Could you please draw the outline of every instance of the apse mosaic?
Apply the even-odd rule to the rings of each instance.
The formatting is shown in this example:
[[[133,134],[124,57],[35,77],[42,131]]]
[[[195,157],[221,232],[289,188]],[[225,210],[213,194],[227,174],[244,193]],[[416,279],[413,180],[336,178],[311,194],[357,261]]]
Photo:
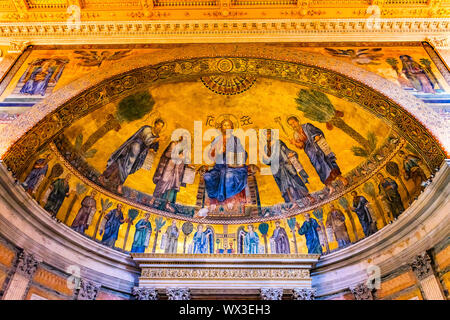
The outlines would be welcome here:
[[[30,161],[20,179],[23,187],[51,215],[76,231],[104,245],[127,252],[174,253],[269,254],[310,253],[326,254],[345,247],[373,234],[399,217],[421,192],[434,169],[405,138],[385,121],[357,104],[307,86],[271,78],[257,77],[242,91],[243,77],[228,76],[225,81],[215,81],[223,86],[220,90],[211,90],[202,79],[155,85],[129,93],[91,112],[71,125]],[[275,161],[273,155],[278,155],[278,167],[274,171],[271,161]],[[262,159],[250,161],[255,151]],[[218,61],[225,69],[228,62]],[[183,134],[173,135],[177,130]]]

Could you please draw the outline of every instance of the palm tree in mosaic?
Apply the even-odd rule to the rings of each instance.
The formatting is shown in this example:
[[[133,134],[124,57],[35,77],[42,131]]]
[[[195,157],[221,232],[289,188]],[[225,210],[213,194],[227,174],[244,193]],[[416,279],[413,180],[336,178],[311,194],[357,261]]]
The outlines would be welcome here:
[[[69,205],[65,215],[64,220],[63,219],[64,224],[67,224],[70,214],[75,204],[78,200],[82,194],[83,194],[87,191],[87,187],[84,184],[78,183],[76,185],[76,191],[73,198]]]
[[[106,121],[103,125],[99,126],[95,132],[91,134],[84,144],[82,145],[81,150],[83,153],[88,151],[99,140],[106,135],[109,131],[113,130],[117,131],[121,129],[121,124],[137,120],[142,118],[152,110],[155,102],[151,94],[147,91],[142,91],[126,97],[120,101],[114,114],[110,114],[106,116]]]
[[[348,200],[343,196],[338,201],[342,208],[344,208],[344,209],[348,216],[351,223],[353,233],[355,236],[355,241],[359,241],[359,237],[357,233],[355,222],[351,213]]]
[[[368,158],[372,152],[376,149],[377,141],[377,140],[376,136],[374,132],[368,132],[367,136],[367,140],[369,144],[369,149],[366,149],[362,147],[358,146],[353,146],[352,145],[351,150],[355,156],[363,157]]]
[[[380,203],[377,197],[376,191],[374,185],[371,183],[373,182],[366,182],[363,187],[363,191],[370,196],[375,203],[376,206],[378,211],[380,214],[383,222],[383,226],[387,225],[387,223],[384,212]],[[393,217],[389,217],[391,218],[392,221],[393,219]]]
[[[365,149],[369,152],[371,152],[371,145],[368,140],[350,126],[342,119],[343,115],[343,112],[336,110],[332,103],[326,94],[312,89],[301,89],[298,93],[296,100],[297,104],[297,109],[303,112],[304,116],[308,119],[322,123],[326,123],[328,129],[331,130],[335,126],[339,128],[356,141]]]
[[[101,205],[102,211],[101,209],[100,215],[96,223],[96,224],[93,235],[93,239],[95,239],[98,231],[99,230],[100,222],[102,221],[103,217],[106,213],[108,209],[112,207],[113,203],[108,199],[105,199],[105,201],[102,197],[101,201]]]
[[[290,229],[293,235],[293,239],[295,251],[296,254],[298,254],[297,242],[296,235],[296,229],[295,231],[296,225],[296,218],[294,217],[287,219],[287,222]]]
[[[432,69],[432,62],[428,59],[424,58],[420,58],[420,63],[424,66],[427,73],[433,80],[434,84],[438,84],[436,85],[440,87],[439,88],[443,90],[444,89],[441,85],[434,73]]]
[[[158,239],[159,233],[164,225],[166,224],[166,221],[161,217],[157,217],[155,220],[155,232],[153,248],[152,249],[152,253],[155,253],[156,249],[156,247]]]
[[[269,225],[266,223],[261,223],[260,225],[259,223],[258,229],[262,235],[264,239],[265,251],[266,254],[269,253],[268,250],[267,240],[267,236],[269,228]]]
[[[137,209],[129,209],[128,211],[127,228],[124,241],[123,248],[121,249],[125,250],[129,234],[130,229],[133,224],[133,222],[136,218],[138,216],[139,212]]]

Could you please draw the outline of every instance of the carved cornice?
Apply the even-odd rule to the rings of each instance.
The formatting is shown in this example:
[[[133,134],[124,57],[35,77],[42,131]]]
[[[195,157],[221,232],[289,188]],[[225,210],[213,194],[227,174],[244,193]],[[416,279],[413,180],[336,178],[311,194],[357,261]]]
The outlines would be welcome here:
[[[80,21],[74,29],[72,24],[65,22],[8,22],[0,23],[0,38],[24,39],[33,41],[33,44],[48,44],[50,38],[53,43],[76,43],[82,40],[90,42],[105,42],[109,41],[132,42],[140,42],[145,43],[163,39],[167,39],[173,42],[181,42],[193,39],[197,42],[220,40],[222,42],[255,39],[255,37],[273,38],[279,41],[283,39],[287,40],[298,41],[300,37],[314,37],[318,35],[334,35],[343,39],[358,36],[363,39],[362,35],[373,36],[380,40],[384,35],[387,41],[392,41],[392,36],[408,39],[423,40],[427,37],[431,39],[439,39],[446,36],[450,31],[450,20],[445,18],[421,18],[379,19],[374,22],[367,19],[290,19],[256,20],[211,20],[195,21],[183,20],[131,21],[102,21],[88,22]]]
[[[106,1],[74,0],[17,0],[9,1],[5,0],[0,2],[1,13],[0,18],[5,21],[15,21],[19,20],[32,21],[52,21],[65,20],[70,15],[69,6],[77,5],[77,14],[80,18],[87,21],[97,20],[107,20],[112,18],[121,19],[128,18],[149,20],[156,19],[203,19],[207,17],[225,18],[236,17],[263,18],[274,19],[282,17],[299,18],[321,18],[340,17],[344,18],[391,17],[425,17],[434,16],[447,17],[450,13],[447,3],[439,1],[415,0],[391,1],[379,0],[375,2],[370,0],[257,0],[229,0],[225,1],[213,0],[184,1],[164,0],[110,0]]]
[[[310,279],[310,274],[308,269],[289,269],[259,268],[214,268],[210,267],[206,268],[152,268],[146,268],[144,267],[141,275],[141,279],[161,280],[174,280],[178,279],[189,280],[269,280],[306,280]]]

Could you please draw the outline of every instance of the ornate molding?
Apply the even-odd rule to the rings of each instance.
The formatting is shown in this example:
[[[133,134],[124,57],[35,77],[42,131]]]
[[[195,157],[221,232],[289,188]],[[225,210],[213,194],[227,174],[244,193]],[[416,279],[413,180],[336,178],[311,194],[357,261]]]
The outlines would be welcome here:
[[[190,290],[189,288],[167,288],[166,291],[167,297],[168,295],[168,300],[189,300],[191,299]]]
[[[293,291],[293,300],[315,300],[316,290],[315,288],[310,289],[306,288],[294,288]]]
[[[97,296],[99,290],[101,286],[100,284],[90,281],[82,279],[81,279],[80,283],[80,287],[77,293],[77,300],[95,300]]]
[[[76,29],[66,22],[26,22],[0,23],[0,37],[11,38],[32,39],[34,44],[46,44],[48,39],[59,39],[63,42],[85,39],[83,41],[100,40],[105,41],[120,38],[122,43],[125,36],[132,38],[134,42],[149,42],[149,37],[157,37],[170,39],[174,42],[194,36],[198,40],[204,38],[235,42],[239,38],[254,38],[255,36],[274,37],[279,41],[284,38],[298,39],[299,36],[314,36],[328,34],[346,38],[352,37],[356,34],[363,35],[385,35],[387,40],[393,34],[407,38],[408,34],[412,35],[418,40],[416,35],[437,38],[444,36],[450,32],[450,20],[443,18],[379,18],[374,28],[374,21],[366,18],[354,19],[294,19],[290,17],[286,19],[278,19],[264,20],[260,19],[236,20],[212,20],[192,21],[186,20],[132,21],[80,21]],[[229,41],[224,35],[232,37]]]
[[[283,289],[281,288],[261,288],[260,291],[260,295],[262,300],[282,300],[283,293]]]
[[[361,283],[351,288],[350,289],[353,294],[355,298],[355,300],[374,300],[373,294],[372,293],[372,289],[370,289],[365,283]]]
[[[448,36],[443,36],[441,37],[427,37],[425,40],[429,42],[431,44],[436,48],[443,49],[448,49],[450,46],[450,41]]]
[[[428,277],[433,274],[433,269],[431,263],[431,259],[428,254],[425,252],[421,254],[417,256],[416,256],[411,264],[411,267],[416,276],[419,280],[422,280]]]
[[[12,53],[22,53],[30,44],[30,42],[28,41],[12,41],[9,43],[9,47],[7,51],[7,52],[11,54]]]
[[[181,267],[177,268],[149,268],[143,267],[141,275],[141,279],[161,280],[185,279],[198,280],[245,280],[298,280],[302,279],[306,280],[310,279],[310,274],[308,269],[285,269],[263,268],[216,268],[212,267],[204,268],[194,268],[196,267],[184,268]]]
[[[157,288],[138,287],[134,287],[132,293],[136,300],[158,300],[158,293],[156,289]]]
[[[39,261],[35,258],[34,254],[31,254],[24,251],[23,251],[19,254],[17,262],[16,271],[16,272],[21,274],[28,278],[32,278],[38,267],[39,263]]]

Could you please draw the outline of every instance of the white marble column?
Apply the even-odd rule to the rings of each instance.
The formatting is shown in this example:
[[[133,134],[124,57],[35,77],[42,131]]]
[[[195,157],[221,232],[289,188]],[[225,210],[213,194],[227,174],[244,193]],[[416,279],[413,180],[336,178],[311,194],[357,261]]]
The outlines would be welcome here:
[[[25,296],[29,283],[34,274],[37,269],[39,263],[32,254],[29,254],[23,251],[19,255],[16,268],[16,271],[10,281],[3,297],[3,300],[23,300]]]
[[[431,263],[431,259],[427,253],[423,253],[420,255],[416,256],[411,265],[411,267],[415,274],[424,295],[424,300],[446,300],[446,299],[443,293],[438,279],[435,275]]]

